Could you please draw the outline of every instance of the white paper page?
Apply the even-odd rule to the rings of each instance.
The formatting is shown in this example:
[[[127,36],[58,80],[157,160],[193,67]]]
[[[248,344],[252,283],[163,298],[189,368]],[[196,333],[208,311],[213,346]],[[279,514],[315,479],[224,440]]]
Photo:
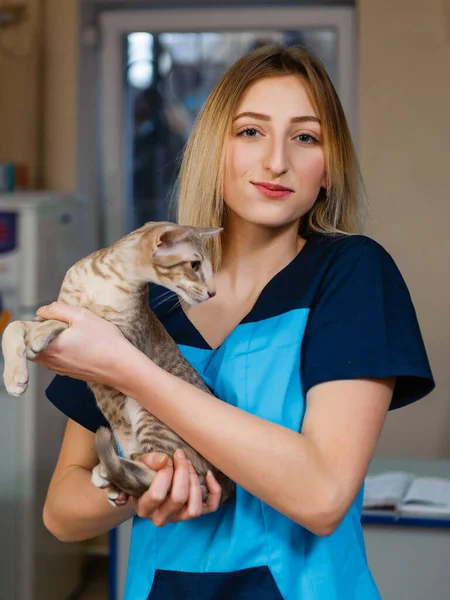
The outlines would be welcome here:
[[[402,516],[409,516],[431,518],[440,518],[450,517],[450,506],[429,505],[415,504],[408,504],[400,507],[399,512]]]
[[[363,508],[381,507],[394,508],[400,504],[407,490],[414,478],[412,474],[404,472],[387,472],[377,475],[367,476],[365,480],[364,496],[363,501]]]
[[[450,480],[440,478],[422,477],[414,480],[407,492],[404,498],[403,504],[410,504],[433,505],[447,507],[450,509]]]

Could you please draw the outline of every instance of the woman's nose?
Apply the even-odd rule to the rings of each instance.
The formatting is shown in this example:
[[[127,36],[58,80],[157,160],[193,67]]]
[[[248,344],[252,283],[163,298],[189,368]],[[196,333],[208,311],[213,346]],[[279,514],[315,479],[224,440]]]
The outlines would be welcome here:
[[[279,176],[286,172],[288,169],[288,161],[287,150],[283,141],[274,140],[269,146],[265,161],[265,168],[271,171],[274,175]]]

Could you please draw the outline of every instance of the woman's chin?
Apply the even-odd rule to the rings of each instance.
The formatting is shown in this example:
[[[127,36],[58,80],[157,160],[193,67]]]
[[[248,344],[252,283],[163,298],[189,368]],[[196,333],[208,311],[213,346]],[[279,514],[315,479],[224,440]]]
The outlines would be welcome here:
[[[293,215],[275,215],[259,214],[257,215],[253,214],[251,215],[242,215],[241,220],[249,225],[251,225],[264,228],[277,229],[285,227],[297,221],[299,221],[300,217]]]
[[[281,228],[293,223],[301,218],[303,211],[299,211],[297,207],[284,205],[280,202],[276,203],[265,203],[262,207],[260,202],[250,203],[244,207],[244,203],[235,208],[228,205],[231,219],[239,221],[246,224],[269,228]]]

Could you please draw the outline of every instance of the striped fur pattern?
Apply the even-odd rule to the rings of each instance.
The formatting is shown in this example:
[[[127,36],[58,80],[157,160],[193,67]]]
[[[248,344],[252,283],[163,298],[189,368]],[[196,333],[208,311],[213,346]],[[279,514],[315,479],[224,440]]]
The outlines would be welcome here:
[[[196,304],[204,301],[216,293],[212,268],[203,241],[209,237],[218,234],[219,229],[183,227],[172,223],[157,223],[149,222],[106,248],[101,249],[82,259],[69,269],[61,286],[58,301],[87,308],[97,315],[115,324],[127,339],[162,368],[205,391],[210,393],[200,376],[179,351],[178,347],[149,307],[148,282],[154,282],[177,294],[185,303]],[[164,452],[170,456],[179,448],[183,450],[200,478],[204,500],[208,494],[204,478],[209,469],[213,472],[223,489],[222,502],[228,500],[234,492],[234,484],[176,434],[133,399],[110,387],[96,383],[88,383],[95,396],[98,407],[109,422],[111,429],[101,428],[96,433],[96,446],[100,462],[93,470],[92,481],[97,487],[108,488],[108,500],[116,506],[125,503],[129,496],[139,497],[150,485],[156,472],[136,460],[139,455],[154,451]],[[33,322],[14,321],[6,328],[1,342],[5,361],[4,380],[9,395],[20,396],[25,392],[28,382],[27,359],[33,360],[57,335],[67,328],[67,324],[56,321],[44,321],[38,317]],[[123,456],[119,456],[114,439],[118,440]]]

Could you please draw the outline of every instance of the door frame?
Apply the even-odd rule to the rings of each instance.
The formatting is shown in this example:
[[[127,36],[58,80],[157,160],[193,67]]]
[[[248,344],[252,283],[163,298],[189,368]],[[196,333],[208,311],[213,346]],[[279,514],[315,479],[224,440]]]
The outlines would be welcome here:
[[[123,36],[134,31],[163,32],[230,31],[272,29],[293,29],[321,27],[331,27],[337,30],[337,46],[338,50],[337,71],[338,81],[337,88],[349,125],[356,146],[358,139],[358,123],[357,40],[354,8],[346,6],[334,7],[266,7],[194,8],[106,11],[101,13],[99,20],[101,45],[100,52],[100,159],[103,224],[103,244],[110,244],[125,234],[128,219],[126,201],[128,192],[124,170],[129,167],[123,141],[123,128],[110,125],[123,122],[124,109],[123,98]]]

